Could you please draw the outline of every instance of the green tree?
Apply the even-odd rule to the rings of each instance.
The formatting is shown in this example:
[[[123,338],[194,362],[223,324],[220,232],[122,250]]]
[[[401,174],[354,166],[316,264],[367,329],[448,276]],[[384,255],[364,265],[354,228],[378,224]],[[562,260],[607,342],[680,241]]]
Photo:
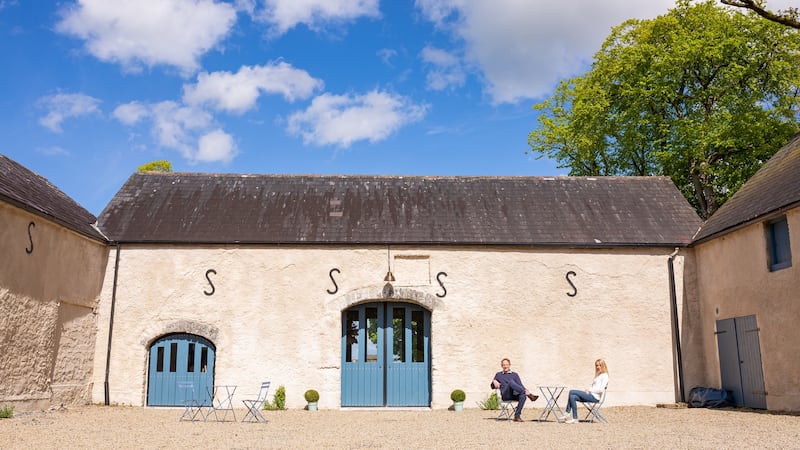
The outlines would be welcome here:
[[[591,70],[583,75],[561,82],[551,97],[533,107],[540,112],[537,128],[529,134],[530,154],[552,157],[572,175],[668,175],[703,218],[707,218],[761,166],[798,128],[798,89],[800,78],[800,33],[749,14],[715,5],[711,0],[697,3],[681,0],[668,13],[651,20],[629,20],[614,28],[594,58]]]
[[[172,172],[171,162],[167,160],[156,160],[142,165],[137,168],[137,172],[147,172],[151,171],[162,172]]]
[[[768,20],[793,28],[800,29],[800,8],[792,7],[774,12],[766,8],[766,1],[762,0],[720,0],[723,4],[752,10],[757,14]]]

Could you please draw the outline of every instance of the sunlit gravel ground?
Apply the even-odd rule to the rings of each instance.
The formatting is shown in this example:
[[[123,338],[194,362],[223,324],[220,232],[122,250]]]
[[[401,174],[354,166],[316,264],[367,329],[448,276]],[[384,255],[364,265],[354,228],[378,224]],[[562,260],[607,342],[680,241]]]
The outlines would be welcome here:
[[[552,420],[540,423],[534,420],[541,410],[534,408],[526,409],[523,423],[495,421],[494,412],[473,409],[457,412],[442,410],[326,410],[312,412],[297,410],[263,412],[269,423],[180,422],[181,409],[160,408],[84,406],[17,414],[11,419],[0,419],[0,449],[129,448],[165,449],[190,448],[415,448],[612,448],[759,449],[800,448],[800,416],[745,410],[725,410],[641,407],[608,407],[603,412],[610,423],[559,424]],[[237,411],[237,417],[241,418],[245,410]]]

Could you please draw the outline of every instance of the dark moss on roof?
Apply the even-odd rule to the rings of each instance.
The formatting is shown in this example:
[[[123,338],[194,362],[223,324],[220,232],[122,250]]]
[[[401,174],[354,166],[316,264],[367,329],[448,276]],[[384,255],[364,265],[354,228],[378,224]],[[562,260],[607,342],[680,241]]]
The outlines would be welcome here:
[[[726,202],[705,223],[695,239],[698,243],[724,234],[769,216],[797,206],[800,202],[800,133],[798,133],[768,161]]]
[[[4,155],[0,155],[0,200],[15,206],[81,234],[96,240],[106,242],[101,233],[93,226],[97,221],[96,217],[86,210],[43,177],[33,172]]]
[[[172,173],[134,173],[99,216],[100,229],[111,239],[118,242],[201,243],[446,244],[548,245],[601,247],[624,246],[684,246],[690,243],[700,224],[698,216],[667,177],[459,177],[251,175]]]

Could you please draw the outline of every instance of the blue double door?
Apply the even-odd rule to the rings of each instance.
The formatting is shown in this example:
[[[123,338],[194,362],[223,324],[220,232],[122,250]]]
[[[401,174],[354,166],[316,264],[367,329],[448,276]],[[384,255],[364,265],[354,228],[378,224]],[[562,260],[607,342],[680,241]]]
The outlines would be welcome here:
[[[341,400],[342,406],[429,406],[431,386],[430,367],[430,312],[423,307],[408,303],[383,302],[357,305],[342,312],[342,373]]]
[[[200,336],[189,334],[170,334],[159,339],[151,345],[149,355],[147,406],[183,406],[185,400],[197,400],[203,404],[210,404],[212,388],[214,380],[215,349],[212,343]]]

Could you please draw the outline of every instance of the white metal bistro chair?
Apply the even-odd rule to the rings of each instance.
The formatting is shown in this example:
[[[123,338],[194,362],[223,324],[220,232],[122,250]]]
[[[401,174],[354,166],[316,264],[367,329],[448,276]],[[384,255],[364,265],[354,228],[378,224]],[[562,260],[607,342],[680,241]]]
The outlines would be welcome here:
[[[587,408],[588,412],[583,420],[585,422],[593,422],[596,420],[605,423],[609,422],[604,418],[600,412],[600,410],[606,398],[607,390],[607,386],[602,392],[598,402],[581,402],[583,406]]]
[[[243,417],[242,422],[260,422],[267,423],[268,421],[264,417],[261,412],[266,401],[270,385],[270,381],[261,382],[261,387],[258,395],[256,399],[242,400],[247,410],[245,416]]]
[[[177,386],[181,400],[184,406],[184,410],[179,420],[182,421],[197,421],[205,418],[203,411],[203,405],[196,396],[196,392],[194,386],[194,382],[190,381],[178,381]],[[199,414],[200,418],[196,418]]]
[[[516,399],[508,400],[504,400],[501,393],[500,389],[495,389],[496,394],[499,402],[500,412],[496,419],[499,420],[512,420],[517,406],[518,401]]]

